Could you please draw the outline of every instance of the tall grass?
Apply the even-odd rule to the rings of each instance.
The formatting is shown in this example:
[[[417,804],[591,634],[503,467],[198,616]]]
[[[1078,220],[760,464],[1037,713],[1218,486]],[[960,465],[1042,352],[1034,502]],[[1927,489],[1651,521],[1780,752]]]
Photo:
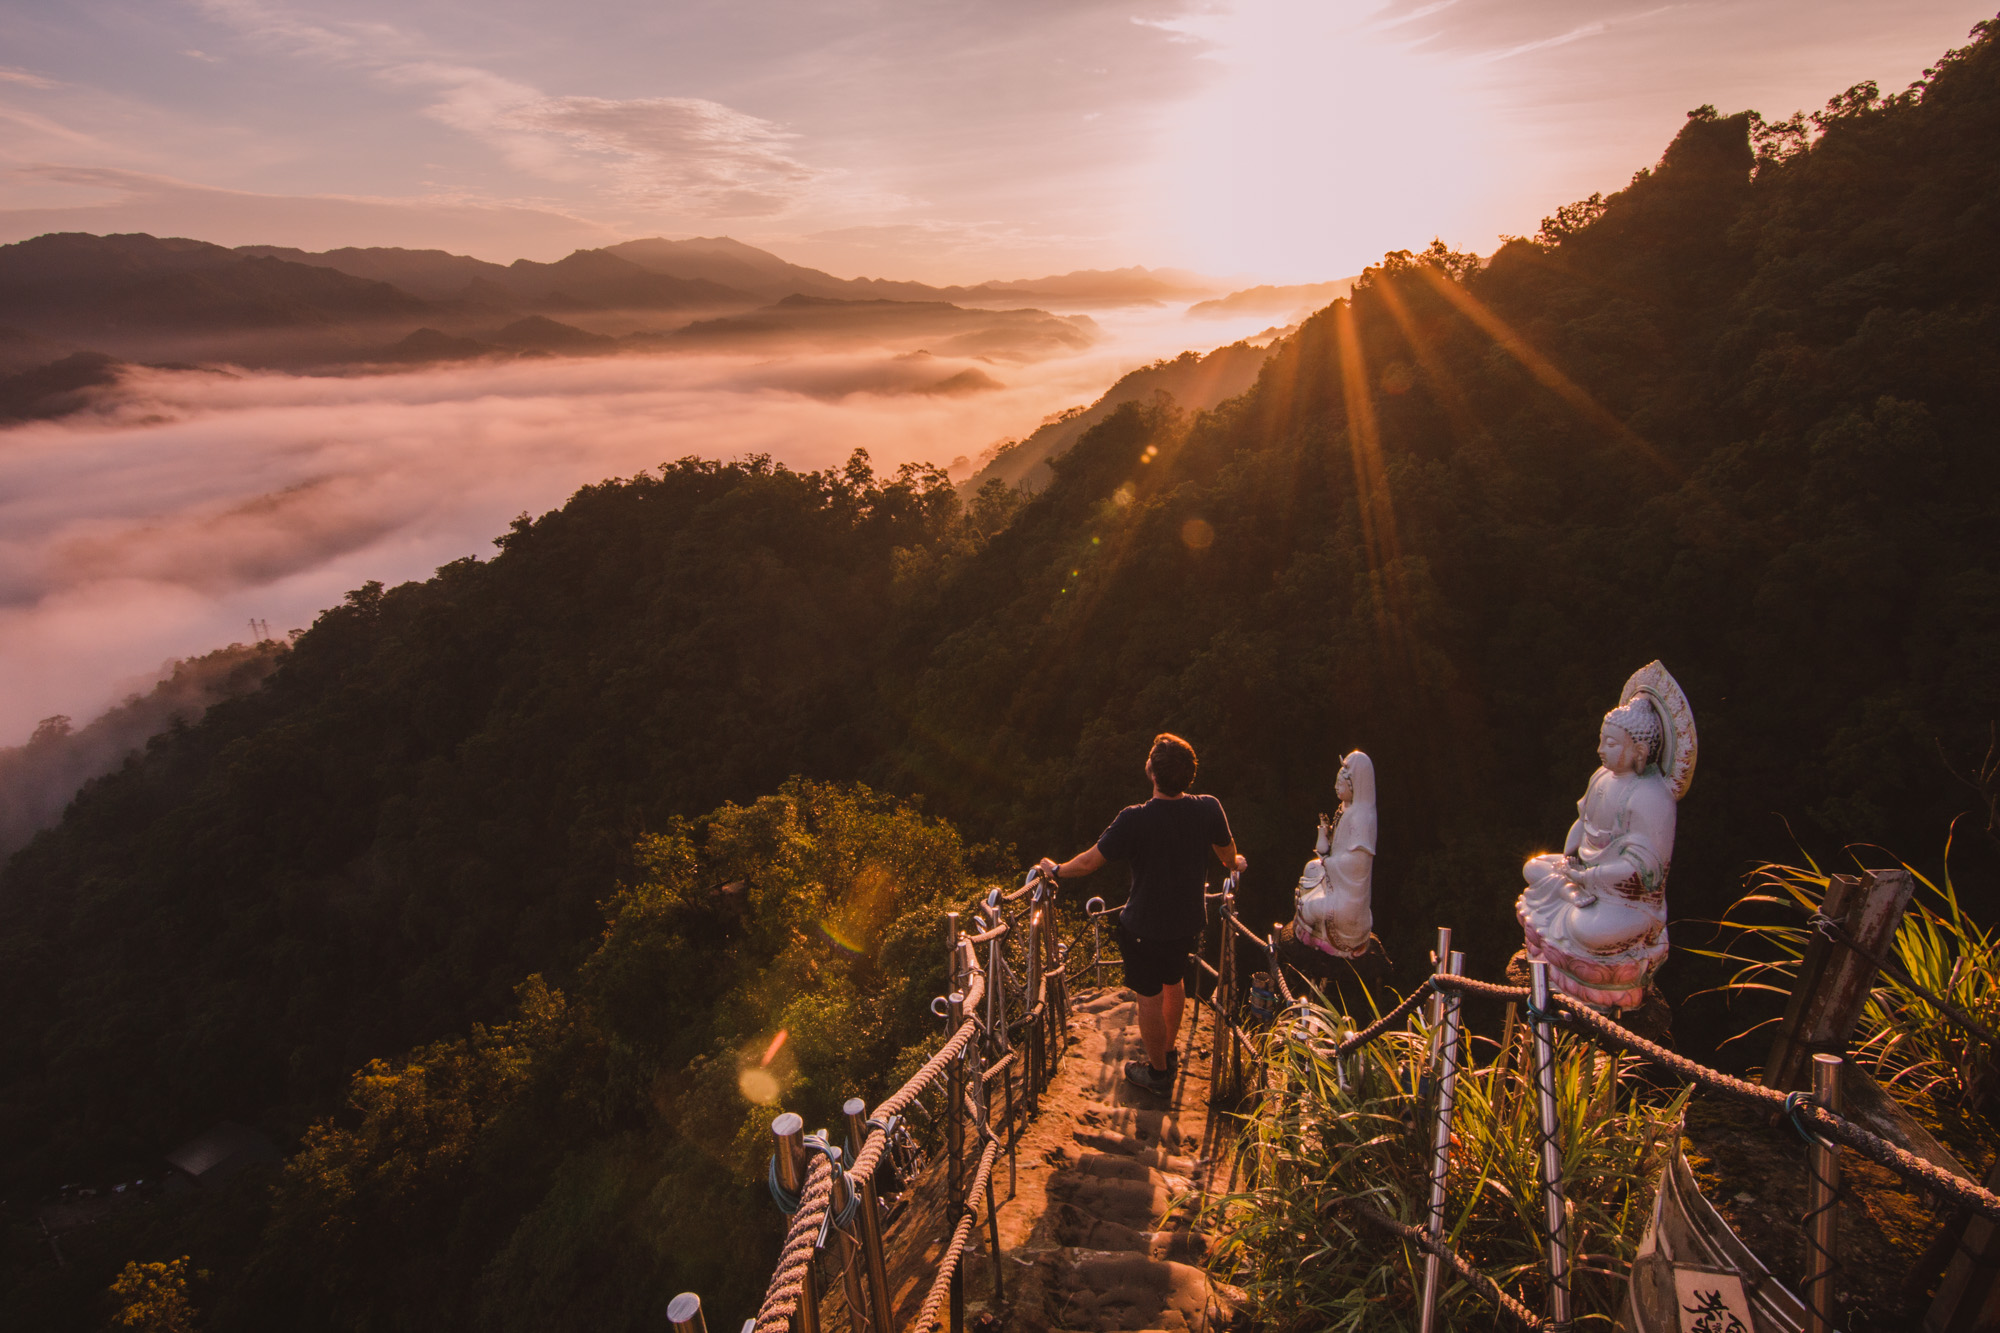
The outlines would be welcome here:
[[[1338,1063],[1329,1055],[1347,1020],[1313,1006],[1302,1021],[1283,1021],[1267,1037],[1269,1084],[1250,1110],[1238,1146],[1248,1187],[1221,1199],[1212,1271],[1247,1292],[1259,1325],[1283,1333],[1375,1333],[1416,1328],[1425,1256],[1414,1246],[1365,1225],[1344,1205],[1358,1199],[1411,1226],[1424,1225],[1435,1106],[1431,1035],[1419,1017]],[[1609,1328],[1622,1301],[1625,1276],[1647,1220],[1657,1175],[1678,1130],[1685,1094],[1663,1100],[1632,1080],[1628,1068],[1577,1039],[1559,1043],[1556,1079],[1579,1325]],[[1528,1074],[1524,1028],[1512,1047],[1459,1077],[1445,1227],[1449,1243],[1532,1309],[1544,1308],[1545,1246],[1539,1188],[1538,1105]],[[1469,1285],[1450,1277],[1440,1302],[1444,1328],[1493,1327],[1501,1318]]]
[[[1859,1024],[1854,1052],[1899,1099],[1919,1107],[1926,1102],[1947,1120],[1991,1112],[1996,1084],[1995,1052],[1987,1041],[1963,1028],[1910,986],[1885,973],[1878,976]],[[1940,885],[1905,864],[1920,888],[1896,933],[1890,956],[1921,987],[1953,1004],[1990,1031],[2000,1029],[2000,933],[1968,916],[1947,868]],[[1735,933],[1725,949],[1693,951],[1737,966],[1721,990],[1726,993],[1790,993],[1812,933],[1804,917],[1821,909],[1831,876],[1808,857],[1804,866],[1765,864],[1752,873],[1748,892],[1734,903],[1719,924]],[[1785,912],[1783,919],[1771,920],[1774,908]]]

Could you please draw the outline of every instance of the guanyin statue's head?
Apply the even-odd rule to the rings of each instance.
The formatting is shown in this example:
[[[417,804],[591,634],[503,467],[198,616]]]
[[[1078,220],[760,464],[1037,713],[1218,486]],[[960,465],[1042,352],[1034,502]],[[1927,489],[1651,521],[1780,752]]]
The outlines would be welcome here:
[[[1615,771],[1642,772],[1657,760],[1664,736],[1663,724],[1648,699],[1639,695],[1604,715],[1599,755],[1606,768]],[[1632,753],[1628,756],[1622,752],[1629,746]]]

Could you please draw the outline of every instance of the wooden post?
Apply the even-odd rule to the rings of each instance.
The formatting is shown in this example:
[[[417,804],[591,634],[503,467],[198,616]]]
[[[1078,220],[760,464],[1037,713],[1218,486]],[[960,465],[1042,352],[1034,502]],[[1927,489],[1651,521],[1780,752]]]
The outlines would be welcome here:
[[[2000,1231],[2000,1227],[1981,1215],[1967,1211],[1958,1230],[1958,1242],[1951,1255],[1936,1295],[1926,1314],[1923,1326],[1925,1333],[1966,1333],[2000,1324]],[[2000,1192],[2000,1162],[1986,1176],[1985,1188]]]
[[[1821,913],[1839,924],[1857,947],[1853,949],[1817,933],[1807,943],[1797,981],[1765,1069],[1764,1085],[1778,1091],[1804,1090],[1810,1085],[1813,1054],[1843,1054],[1875,982],[1880,960],[1891,950],[1898,925],[1914,893],[1915,879],[1907,870],[1899,870],[1831,877]]]
[[[1840,1168],[1839,1146],[1815,1134],[1809,1150],[1808,1215],[1810,1222],[1807,1278],[1802,1286],[1806,1307],[1805,1333],[1833,1333],[1836,1326],[1834,1279],[1836,1265],[1838,1200]],[[1839,1056],[1821,1053],[1812,1057],[1813,1100],[1822,1110],[1840,1114],[1840,1073],[1843,1060]]]

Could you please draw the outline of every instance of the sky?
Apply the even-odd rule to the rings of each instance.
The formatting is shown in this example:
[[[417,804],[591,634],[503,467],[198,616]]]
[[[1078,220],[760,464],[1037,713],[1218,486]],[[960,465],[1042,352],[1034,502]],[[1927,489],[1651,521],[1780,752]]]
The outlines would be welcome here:
[[[1656,157],[1695,105],[1787,116],[1866,78],[1897,90],[1992,12],[1993,0],[1737,0],[1672,4],[1644,0],[900,0],[564,0],[300,0],[4,0],[0,14],[0,242],[56,230],[140,230],[233,243],[438,247],[504,262],[649,235],[731,235],[840,274],[967,282],[1142,263],[1278,283],[1330,280],[1435,236],[1483,253],[1569,200],[1617,188]]]

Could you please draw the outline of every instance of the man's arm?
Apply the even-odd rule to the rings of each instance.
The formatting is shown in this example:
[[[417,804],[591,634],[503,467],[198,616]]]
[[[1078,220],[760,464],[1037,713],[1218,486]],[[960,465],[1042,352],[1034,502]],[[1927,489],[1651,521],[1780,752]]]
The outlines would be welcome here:
[[[1225,845],[1215,845],[1213,851],[1225,869],[1240,872],[1247,870],[1247,860],[1238,853],[1233,840]]]
[[[1050,858],[1043,858],[1037,865],[1045,874],[1052,874],[1059,878],[1079,878],[1091,874],[1106,864],[1106,858],[1094,844],[1060,866]]]

